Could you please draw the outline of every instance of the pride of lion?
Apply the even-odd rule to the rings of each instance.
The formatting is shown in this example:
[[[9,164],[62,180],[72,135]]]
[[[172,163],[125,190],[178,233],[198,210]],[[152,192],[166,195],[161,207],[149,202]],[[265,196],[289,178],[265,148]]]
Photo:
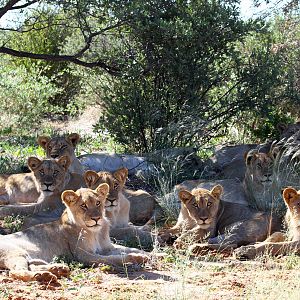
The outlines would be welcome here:
[[[269,153],[263,153],[254,148],[245,154],[246,171],[243,185],[248,204],[235,203],[233,193],[231,202],[222,200],[223,188],[219,183],[209,189],[201,188],[179,190],[178,197],[182,206],[176,223],[173,227],[160,229],[158,234],[152,227],[138,225],[155,223],[154,213],[157,201],[146,191],[131,191],[125,188],[128,172],[123,166],[113,172],[85,170],[74,153],[80,138],[76,132],[65,136],[55,137],[40,136],[37,143],[45,150],[46,158],[29,157],[27,163],[31,173],[0,174],[0,218],[12,215],[25,216],[22,231],[16,233],[0,236],[0,268],[9,270],[10,277],[26,281],[55,282],[63,276],[68,276],[70,271],[67,265],[52,263],[54,257],[63,256],[90,266],[109,264],[120,266],[130,263],[137,264],[148,262],[152,254],[141,249],[150,249],[155,242],[163,246],[170,244],[179,249],[187,249],[196,255],[201,255],[210,250],[218,250],[231,249],[236,257],[242,259],[250,259],[267,252],[273,255],[281,255],[293,252],[300,254],[300,192],[293,187],[281,186],[283,180],[279,181],[281,175],[278,166],[283,161],[292,162],[295,155],[287,158],[283,157],[286,143],[290,144],[297,132],[289,136],[283,135],[283,139],[277,143],[273,143]],[[137,248],[118,245],[119,241],[134,244]],[[287,211],[284,219],[285,227],[282,227],[284,211]],[[282,196],[279,191],[284,188]]]

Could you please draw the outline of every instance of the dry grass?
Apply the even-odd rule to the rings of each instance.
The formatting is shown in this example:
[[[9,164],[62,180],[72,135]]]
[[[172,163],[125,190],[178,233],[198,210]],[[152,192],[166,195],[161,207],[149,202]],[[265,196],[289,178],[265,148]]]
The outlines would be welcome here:
[[[61,286],[57,287],[40,285],[35,282],[25,283],[18,281],[12,280],[4,274],[0,275],[0,299],[28,300],[35,299],[77,299],[89,299],[93,300],[100,299],[128,299],[132,300],[149,299],[231,299],[299,299],[300,281],[300,258],[293,255],[277,259],[269,257],[260,258],[254,261],[240,262],[227,255],[211,254],[200,258],[194,259],[183,254],[171,253],[161,260],[150,264],[140,270],[132,268],[120,270],[114,273],[104,273],[100,268],[90,269],[84,269],[74,268],[69,279],[60,280]]]

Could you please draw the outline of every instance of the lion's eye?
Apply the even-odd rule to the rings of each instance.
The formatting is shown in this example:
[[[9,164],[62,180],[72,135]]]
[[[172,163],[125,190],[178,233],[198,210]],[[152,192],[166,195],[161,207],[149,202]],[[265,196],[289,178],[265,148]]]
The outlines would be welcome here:
[[[42,175],[44,175],[44,170],[39,170],[39,173]]]
[[[50,147],[49,145],[48,148],[51,152],[52,148],[51,145]]]
[[[207,203],[207,207],[209,207],[213,204],[210,202],[209,202]]]
[[[58,175],[59,171],[55,170],[53,174],[54,178],[55,177]]]
[[[119,185],[117,182],[115,182],[113,187],[115,188],[113,189],[118,189]]]
[[[257,166],[260,170],[262,167],[261,163],[258,163]]]
[[[85,203],[79,206],[84,210],[88,210],[86,209],[88,208],[86,204]]]
[[[101,202],[99,201],[97,201],[96,204],[96,206],[100,206]]]
[[[66,149],[67,147],[67,145],[63,145],[59,148],[62,150]]]
[[[196,208],[198,208],[198,207],[197,203],[193,203],[192,205]]]

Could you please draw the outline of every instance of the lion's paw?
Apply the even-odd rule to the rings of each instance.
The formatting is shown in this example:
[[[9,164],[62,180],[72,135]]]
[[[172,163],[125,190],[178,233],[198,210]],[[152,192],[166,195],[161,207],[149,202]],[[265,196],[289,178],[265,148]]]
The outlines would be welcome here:
[[[56,278],[68,277],[70,274],[70,270],[68,266],[64,264],[60,264],[58,263],[56,264],[51,264],[50,269],[49,267],[49,272],[50,272],[58,277]]]
[[[245,259],[252,259],[256,257],[257,253],[256,249],[254,245],[249,245],[247,246],[242,246],[236,249],[235,248],[234,254],[235,258],[242,260]]]
[[[147,262],[151,259],[150,258],[148,255],[141,253],[129,253],[127,256],[127,257],[126,261],[129,262],[137,264],[142,264]]]
[[[57,283],[57,276],[51,273],[52,272],[38,272],[34,274],[34,280],[35,280],[42,283]]]
[[[188,251],[193,254],[198,255],[203,255],[207,254],[207,253],[210,249],[209,244],[205,243],[198,243],[194,244],[188,247]]]

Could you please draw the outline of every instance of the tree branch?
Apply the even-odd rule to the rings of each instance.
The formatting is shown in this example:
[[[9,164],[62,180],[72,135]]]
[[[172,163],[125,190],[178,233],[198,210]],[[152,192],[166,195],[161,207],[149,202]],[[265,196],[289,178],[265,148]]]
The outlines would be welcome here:
[[[100,67],[101,68],[111,75],[116,76],[120,75],[120,70],[119,68],[107,65],[106,63],[100,60],[92,62],[88,62],[80,60],[75,56],[77,55],[61,55],[41,54],[37,54],[23,51],[19,51],[9,48],[3,46],[1,47],[0,48],[0,53],[11,55],[17,57],[35,59],[43,60],[47,61],[64,62],[71,62],[78,65],[90,68]]]
[[[20,2],[20,0],[10,0],[12,1],[8,1],[8,2],[5,6],[0,8],[0,18],[1,18],[10,10],[11,10],[16,3]]]

